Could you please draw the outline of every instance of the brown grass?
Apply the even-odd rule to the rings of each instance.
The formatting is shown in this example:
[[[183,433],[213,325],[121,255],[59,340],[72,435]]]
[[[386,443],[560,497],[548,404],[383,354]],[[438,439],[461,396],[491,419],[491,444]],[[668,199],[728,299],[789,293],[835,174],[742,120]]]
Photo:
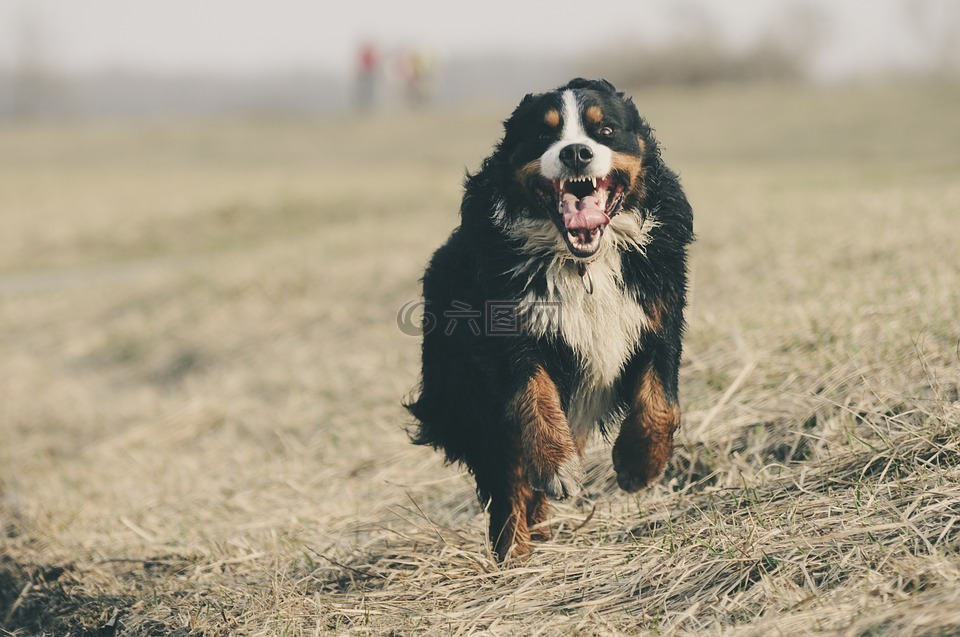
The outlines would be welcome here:
[[[416,383],[419,342],[397,329],[396,311],[415,296],[424,261],[455,224],[463,166],[475,167],[497,136],[500,113],[432,113],[376,119],[7,126],[0,130],[0,591],[0,635],[209,635],[418,634],[946,635],[960,632],[960,267],[959,90],[947,86],[896,90],[710,89],[635,93],[683,178],[697,213],[692,295],[681,390],[684,414],[676,452],[663,481],[634,497],[615,490],[608,446],[597,440],[588,449],[587,486],[581,500],[557,508],[554,539],[539,545],[530,561],[498,567],[492,559],[470,479],[406,440],[400,400]]]

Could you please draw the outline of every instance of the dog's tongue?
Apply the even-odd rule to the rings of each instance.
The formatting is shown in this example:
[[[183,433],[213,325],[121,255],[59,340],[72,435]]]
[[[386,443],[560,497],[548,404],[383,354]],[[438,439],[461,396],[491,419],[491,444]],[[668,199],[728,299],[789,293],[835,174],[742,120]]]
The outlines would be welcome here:
[[[574,194],[566,193],[562,195],[561,207],[565,228],[572,231],[591,231],[610,223],[610,219],[604,211],[600,197],[596,195],[588,195],[582,198],[577,198]]]

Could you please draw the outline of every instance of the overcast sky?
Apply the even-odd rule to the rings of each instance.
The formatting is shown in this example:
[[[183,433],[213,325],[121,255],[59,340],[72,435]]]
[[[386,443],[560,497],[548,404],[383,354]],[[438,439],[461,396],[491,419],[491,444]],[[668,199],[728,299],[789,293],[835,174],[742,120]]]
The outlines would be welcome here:
[[[887,66],[915,66],[931,56],[929,42],[957,30],[959,0],[733,0],[727,2],[634,0],[522,2],[515,0],[408,0],[402,1],[340,0],[0,0],[0,67],[16,65],[24,49],[38,52],[44,63],[63,72],[86,72],[118,69],[200,73],[209,72],[240,74],[297,68],[349,73],[358,41],[372,38],[386,49],[416,45],[442,56],[489,52],[573,55],[626,39],[663,40],[676,36],[707,15],[731,42],[746,42],[806,3],[822,16],[828,27],[815,62],[819,73],[830,78]],[[919,28],[904,8],[907,2],[924,10],[926,27]]]

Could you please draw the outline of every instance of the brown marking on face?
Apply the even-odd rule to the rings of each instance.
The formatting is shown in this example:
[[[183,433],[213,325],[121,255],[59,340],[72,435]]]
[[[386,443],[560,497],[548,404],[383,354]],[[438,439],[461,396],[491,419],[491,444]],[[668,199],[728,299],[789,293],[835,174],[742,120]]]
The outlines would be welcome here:
[[[634,393],[633,405],[624,422],[614,447],[614,462],[619,484],[624,489],[632,492],[648,485],[662,473],[672,453],[673,445],[673,435],[680,423],[680,409],[678,404],[667,396],[661,378],[651,366],[641,374]]]
[[[637,195],[638,199],[642,199],[645,194],[645,170],[641,157],[615,151],[613,151],[611,161],[611,170],[619,170],[623,172],[628,176],[629,182],[626,188],[627,193],[633,192]]]
[[[555,476],[563,464],[579,452],[573,439],[568,422],[561,406],[559,393],[556,386],[545,370],[540,367],[531,378],[516,402],[516,410],[521,436],[521,445],[528,463],[528,470],[532,480],[545,483]]]
[[[545,113],[544,118],[544,123],[551,128],[555,128],[559,125],[560,121],[560,113],[555,109],[550,109]]]
[[[518,169],[515,174],[515,178],[520,184],[525,186],[530,177],[532,176],[541,174],[541,163],[539,159],[536,159],[525,164]]]
[[[585,114],[585,119],[590,123],[596,125],[603,121],[603,112],[601,108],[596,105],[592,105],[586,109]]]
[[[640,149],[640,155],[642,156],[646,154],[646,143],[643,138],[642,136],[638,135],[637,138]]]

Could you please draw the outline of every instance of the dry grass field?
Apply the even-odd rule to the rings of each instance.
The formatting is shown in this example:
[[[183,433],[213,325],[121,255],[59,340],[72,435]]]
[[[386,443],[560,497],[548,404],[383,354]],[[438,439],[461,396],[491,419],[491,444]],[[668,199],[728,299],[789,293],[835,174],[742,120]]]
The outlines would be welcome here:
[[[633,497],[615,489],[607,444],[600,440],[589,450],[587,486],[578,500],[555,507],[555,539],[538,546],[531,560],[499,567],[492,558],[470,478],[431,451],[408,444],[401,402],[417,381],[419,340],[398,330],[396,312],[418,294],[418,279],[428,256],[456,223],[462,174],[487,153],[511,104],[473,110],[302,120],[2,124],[0,138],[0,635],[619,635],[955,635],[960,625],[960,87],[911,86],[898,88],[814,89],[775,87],[635,91],[695,205],[697,233],[681,390],[684,415],[674,459],[661,483]]]

